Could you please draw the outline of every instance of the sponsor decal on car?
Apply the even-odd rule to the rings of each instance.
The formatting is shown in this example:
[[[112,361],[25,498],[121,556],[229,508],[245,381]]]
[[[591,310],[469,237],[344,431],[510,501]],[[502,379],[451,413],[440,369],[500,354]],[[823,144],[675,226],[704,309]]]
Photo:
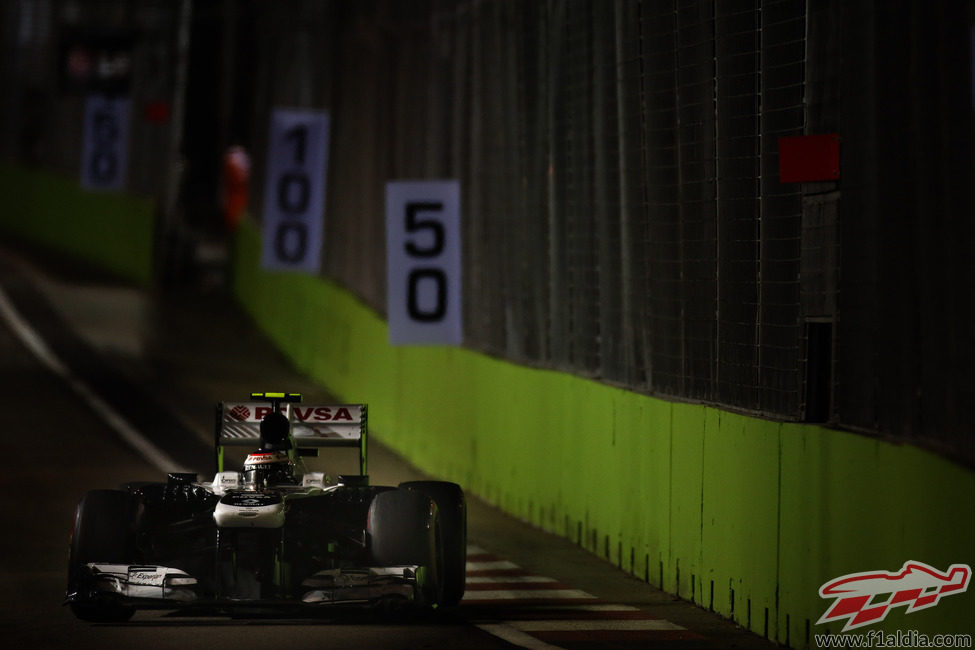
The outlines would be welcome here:
[[[239,404],[230,409],[229,413],[231,417],[237,420],[246,421],[251,418],[251,410],[245,405]]]
[[[234,493],[226,495],[221,499],[220,503],[233,507],[240,508],[257,508],[280,504],[283,501],[280,495],[255,492],[244,492],[240,493]]]
[[[270,452],[255,452],[248,455],[245,462],[245,467],[253,465],[270,464],[290,461],[287,452],[273,451]]]
[[[303,407],[292,405],[291,411],[295,420],[302,423],[314,422],[356,423],[361,421],[362,417],[360,408],[356,406],[315,406]],[[227,413],[230,419],[243,422],[260,422],[264,417],[273,411],[270,405],[249,406],[245,404],[228,405]]]
[[[137,569],[133,568],[129,570],[127,579],[129,584],[145,586],[162,586],[165,578],[165,572],[155,570]]]

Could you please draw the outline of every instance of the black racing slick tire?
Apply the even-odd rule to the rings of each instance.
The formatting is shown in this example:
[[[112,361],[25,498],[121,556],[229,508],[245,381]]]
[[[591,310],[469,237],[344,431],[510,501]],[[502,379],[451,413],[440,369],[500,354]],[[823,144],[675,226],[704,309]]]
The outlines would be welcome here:
[[[413,490],[424,494],[435,502],[438,508],[441,523],[444,560],[444,570],[442,575],[443,589],[442,604],[446,606],[456,606],[464,596],[466,585],[467,536],[467,514],[465,497],[462,488],[454,483],[439,481],[413,481],[400,484],[401,489]]]
[[[127,493],[115,490],[95,490],[87,493],[77,507],[69,549],[68,588],[73,613],[80,619],[93,622],[122,622],[132,617],[135,610],[109,598],[99,598],[88,592],[86,585],[87,563],[94,562],[126,564],[133,561],[132,501]]]
[[[382,492],[375,496],[368,511],[367,529],[369,533],[372,558],[380,566],[419,566],[417,580],[423,605],[438,606],[442,599],[443,551],[441,543],[441,531],[439,515],[436,504],[427,496],[419,492],[408,490],[395,489]]]

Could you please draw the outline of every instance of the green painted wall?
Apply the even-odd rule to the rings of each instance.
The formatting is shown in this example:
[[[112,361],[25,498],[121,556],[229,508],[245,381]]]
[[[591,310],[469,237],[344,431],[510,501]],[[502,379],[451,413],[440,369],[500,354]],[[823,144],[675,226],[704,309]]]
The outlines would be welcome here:
[[[4,208],[0,213],[0,230],[94,265],[122,278],[144,286],[151,282],[153,273],[154,203],[149,199],[122,193],[94,193],[83,190],[76,179],[69,179],[47,172],[27,169],[8,163],[0,163],[0,199]]]
[[[235,291],[258,323],[299,367],[346,400],[369,402],[371,429],[418,467],[453,481],[520,517],[569,538],[643,579],[731,618],[761,634],[799,648],[815,643],[806,636],[841,628],[814,624],[830,604],[817,596],[820,584],[846,573],[898,569],[908,560],[920,560],[943,570],[953,563],[975,563],[975,474],[924,450],[816,426],[773,422],[697,405],[664,401],[562,373],[519,366],[458,347],[389,347],[385,321],[349,293],[327,281],[296,274],[262,272],[259,268],[259,232],[246,222],[238,239]],[[975,588],[969,593],[945,598],[938,607],[905,616],[903,608],[893,610],[879,629],[947,633],[974,632]]]

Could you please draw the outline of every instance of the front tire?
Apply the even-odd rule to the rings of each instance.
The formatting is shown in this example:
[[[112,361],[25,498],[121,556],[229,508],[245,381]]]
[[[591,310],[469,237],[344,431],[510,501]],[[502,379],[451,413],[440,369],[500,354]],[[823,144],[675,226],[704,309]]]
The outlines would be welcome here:
[[[369,532],[372,558],[380,566],[418,566],[417,580],[423,605],[438,606],[443,599],[443,553],[439,513],[435,502],[425,495],[416,491],[396,489],[378,493],[370,504],[367,526]]]
[[[123,605],[110,597],[100,597],[88,591],[86,564],[93,562],[127,564],[133,561],[132,501],[127,493],[115,490],[95,490],[87,493],[76,509],[74,526],[69,547],[68,580],[68,594],[74,598],[70,607],[77,618],[92,622],[121,622],[130,619],[134,613],[134,609]]]
[[[419,492],[426,495],[436,503],[441,520],[444,561],[444,570],[442,574],[443,590],[442,605],[453,606],[460,602],[465,592],[466,584],[467,538],[467,520],[466,501],[462,488],[455,483],[440,481],[413,481],[400,484],[400,488]]]

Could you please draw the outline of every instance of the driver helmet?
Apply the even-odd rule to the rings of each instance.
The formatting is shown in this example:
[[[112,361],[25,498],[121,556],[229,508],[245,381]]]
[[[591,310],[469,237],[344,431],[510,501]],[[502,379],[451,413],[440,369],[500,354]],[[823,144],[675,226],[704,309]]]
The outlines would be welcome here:
[[[244,464],[243,473],[243,481],[246,487],[258,488],[278,484],[295,482],[294,465],[287,451],[262,450],[249,453]]]

